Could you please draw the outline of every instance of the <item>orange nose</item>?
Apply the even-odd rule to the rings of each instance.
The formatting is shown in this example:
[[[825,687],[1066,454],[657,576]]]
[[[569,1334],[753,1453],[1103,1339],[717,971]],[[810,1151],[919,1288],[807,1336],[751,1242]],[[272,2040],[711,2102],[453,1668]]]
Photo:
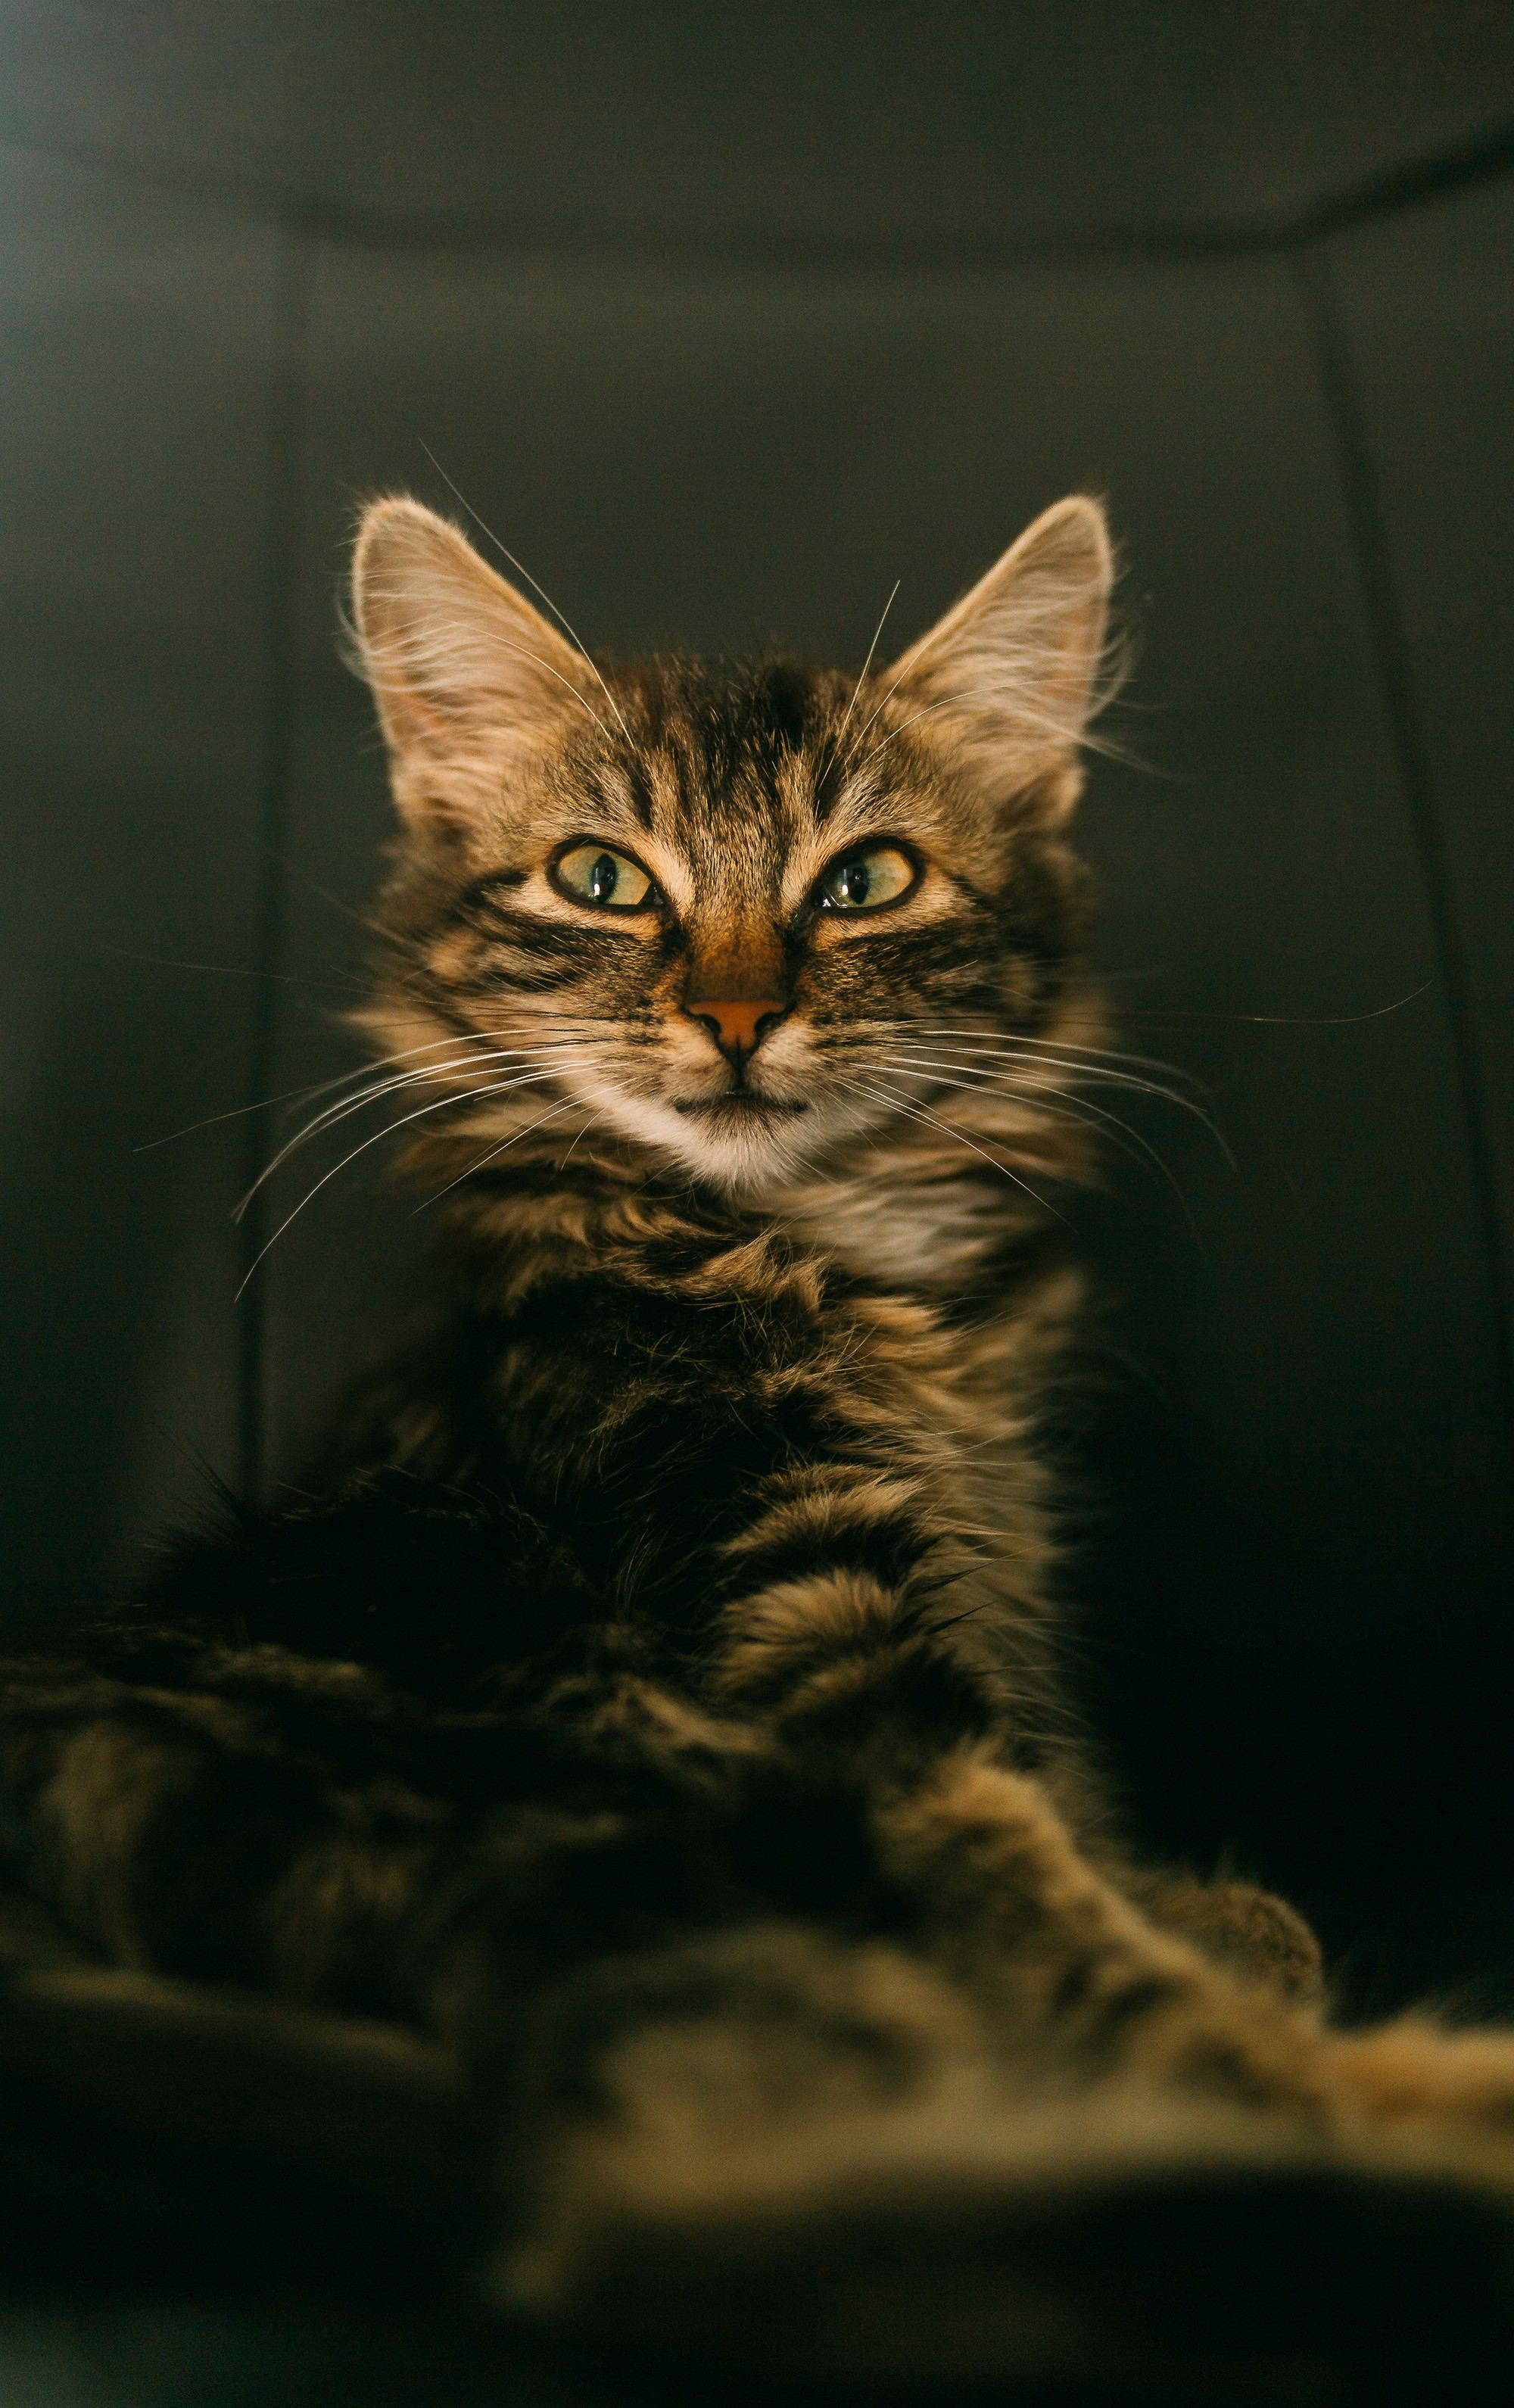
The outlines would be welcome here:
[[[707,1027],[722,1052],[731,1057],[753,1052],[769,1026],[781,1016],[785,1006],[775,998],[716,1000],[701,997],[690,999],[686,1008],[691,1015]]]

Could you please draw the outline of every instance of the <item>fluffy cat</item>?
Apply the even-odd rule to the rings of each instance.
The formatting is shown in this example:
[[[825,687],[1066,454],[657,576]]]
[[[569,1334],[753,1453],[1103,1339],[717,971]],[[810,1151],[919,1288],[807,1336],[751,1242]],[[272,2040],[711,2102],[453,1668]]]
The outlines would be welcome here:
[[[0,2017],[9,2102],[8,2220],[221,2264],[350,2250],[365,2271],[417,2263],[548,2330],[875,2386],[1329,2351],[1317,2236],[1367,2252],[1394,2350],[1393,2297],[1424,2298],[1424,2237],[1455,2207],[1457,2314],[1498,2331],[1514,2172],[1514,2042],[1405,2025],[1361,2036],[1330,2028],[1311,1936],[1284,1905],[1247,1887],[1164,1881],[1121,1856],[1053,1675],[1050,1500],[1036,1426],[1079,1293],[1051,1197],[1087,1174],[1097,1081],[1121,1074],[1078,965],[1087,893],[1067,833],[1104,654],[1112,558],[1099,509],[1080,497],[1053,508],[893,666],[857,679],[787,663],[594,665],[434,513],[405,498],[374,504],[356,548],[353,624],[389,748],[399,825],[366,1023],[381,1068],[317,1121],[390,1101],[437,1229],[433,1317],[343,1411],[318,1488],[175,1548],[147,1598],[5,1672],[0,1727],[12,1975]]]

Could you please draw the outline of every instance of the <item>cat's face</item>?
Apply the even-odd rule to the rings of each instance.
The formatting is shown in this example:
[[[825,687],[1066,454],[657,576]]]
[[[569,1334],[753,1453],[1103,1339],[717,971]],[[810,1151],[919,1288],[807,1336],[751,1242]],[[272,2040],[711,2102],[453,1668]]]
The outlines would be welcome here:
[[[388,911],[398,967],[377,1018],[395,1052],[487,1107],[505,1144],[531,1125],[567,1143],[597,1126],[726,1191],[759,1194],[891,1125],[919,1128],[964,1041],[1044,1027],[1059,1001],[1078,929],[1080,880],[1058,831],[1077,790],[1075,749],[1103,636],[1109,554],[1093,505],[1062,505],[895,667],[862,681],[778,662],[721,670],[678,661],[599,673],[439,520],[403,501],[370,511],[357,559],[357,621],[388,737],[404,835]]]

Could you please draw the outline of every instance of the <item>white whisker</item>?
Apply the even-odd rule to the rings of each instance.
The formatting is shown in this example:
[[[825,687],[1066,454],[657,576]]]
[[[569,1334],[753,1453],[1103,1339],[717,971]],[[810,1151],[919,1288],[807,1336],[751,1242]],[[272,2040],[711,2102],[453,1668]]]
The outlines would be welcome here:
[[[147,1153],[223,1122],[331,1093],[399,1062],[451,1045],[490,1043],[521,1031],[452,1032],[429,1043],[366,1061],[333,1078],[289,1090],[212,1114],[155,1140],[144,1141],[133,1148],[134,1154]],[[553,1015],[555,1025],[566,1026],[569,1015]],[[590,1021],[591,1027],[603,1025]]]
[[[557,1058],[567,1059],[578,1040],[558,1039],[532,1047],[509,1047],[463,1055],[410,1069],[386,1079],[378,1080],[326,1107],[293,1134],[264,1168],[237,1207],[236,1217],[239,1220],[255,1195],[295,1152],[309,1140],[375,1102],[407,1087],[423,1085],[451,1071],[508,1060],[547,1062],[547,1068],[554,1068]],[[469,1090],[453,1091],[460,1101]]]
[[[943,619],[924,634],[901,658],[894,680],[867,720],[859,730],[856,740],[859,745],[869,730],[911,670],[915,668],[932,644],[944,631],[947,622]]]
[[[1163,1059],[1109,1048],[1087,1046],[1068,1038],[1044,1038],[1029,1032],[994,1032],[978,1028],[919,1022],[899,1021],[883,1024],[892,1033],[944,1039],[964,1044],[1007,1045],[1049,1049],[1094,1060],[1132,1066],[1163,1074],[1166,1078],[1196,1087],[1203,1085],[1195,1074]]]
[[[1065,1226],[1065,1217],[1025,1181],[952,1125],[944,1121],[921,1106],[910,1103],[886,1091],[880,1093],[854,1080],[841,1082],[890,1110],[901,1111],[939,1130],[974,1154],[978,1154],[994,1169],[1023,1190],[1038,1207]]]
[[[981,1082],[972,1086],[964,1077],[950,1075],[947,1068],[886,1059],[871,1066],[877,1074],[927,1079],[968,1096],[1009,1094],[1015,1101],[1026,1101],[1035,1109],[1050,1111],[1053,1118],[1080,1122],[1085,1126],[1094,1123],[1113,1133],[1113,1142],[1146,1169],[1160,1176],[1172,1189],[1196,1240],[1200,1238],[1198,1228],[1180,1185],[1166,1160],[1143,1134],[1087,1097],[1058,1087],[1013,1088],[993,1072],[969,1071],[968,1077]],[[1044,1096],[1055,1096],[1067,1110],[1046,1106]]]
[[[980,1049],[999,1069],[978,1071],[977,1063],[957,1057],[952,1066],[975,1075],[1010,1077],[1013,1065],[1015,1085],[1028,1096],[1046,1083],[1033,1075],[1042,1069],[1064,1069],[1082,1082],[1147,1096],[1170,1104],[1196,1120],[1213,1140],[1230,1168],[1235,1168],[1234,1158],[1225,1139],[1208,1111],[1192,1097],[1159,1083],[1092,1064],[1068,1061],[1050,1054],[1018,1054],[1012,1047],[997,1050]],[[1045,1092],[1057,1093],[1064,1091],[1047,1086]]]
[[[319,1179],[275,1230],[253,1259],[236,1292],[238,1298],[269,1251],[319,1192],[353,1161],[387,1136],[432,1112],[445,1108],[478,1101],[551,1075],[551,1071],[539,1071],[487,1087],[442,1096],[389,1125],[364,1140]]]
[[[832,744],[830,756],[833,761],[837,758],[859,695],[865,681],[886,621],[903,580],[896,579],[877,625],[861,671],[855,683],[840,727]]]
[[[416,1208],[412,1217],[426,1210],[481,1170],[518,1142],[576,1106],[578,1098],[569,1098],[473,1161],[452,1180]],[[575,1146],[593,1123],[593,1119],[573,1141]],[[602,1115],[594,1114],[593,1119],[600,1119]]]

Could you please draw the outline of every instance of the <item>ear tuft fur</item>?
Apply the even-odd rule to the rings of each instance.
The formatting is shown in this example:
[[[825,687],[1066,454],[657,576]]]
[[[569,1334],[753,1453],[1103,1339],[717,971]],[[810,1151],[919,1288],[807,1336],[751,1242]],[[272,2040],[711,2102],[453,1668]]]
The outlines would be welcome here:
[[[1116,683],[1106,663],[1109,600],[1116,566],[1104,512],[1093,497],[1072,494],[1046,510],[958,603],[884,675],[902,722],[920,722],[922,736],[951,747],[986,788],[1001,796],[1036,787],[1068,808],[1077,792],[1076,755],[1091,721]]]
[[[516,759],[576,711],[599,720],[591,699],[596,680],[588,661],[512,585],[486,564],[459,528],[417,500],[404,495],[377,499],[364,514],[352,563],[351,603],[358,665],[371,688],[389,750],[396,802],[407,818],[470,819],[487,796],[497,796]]]

